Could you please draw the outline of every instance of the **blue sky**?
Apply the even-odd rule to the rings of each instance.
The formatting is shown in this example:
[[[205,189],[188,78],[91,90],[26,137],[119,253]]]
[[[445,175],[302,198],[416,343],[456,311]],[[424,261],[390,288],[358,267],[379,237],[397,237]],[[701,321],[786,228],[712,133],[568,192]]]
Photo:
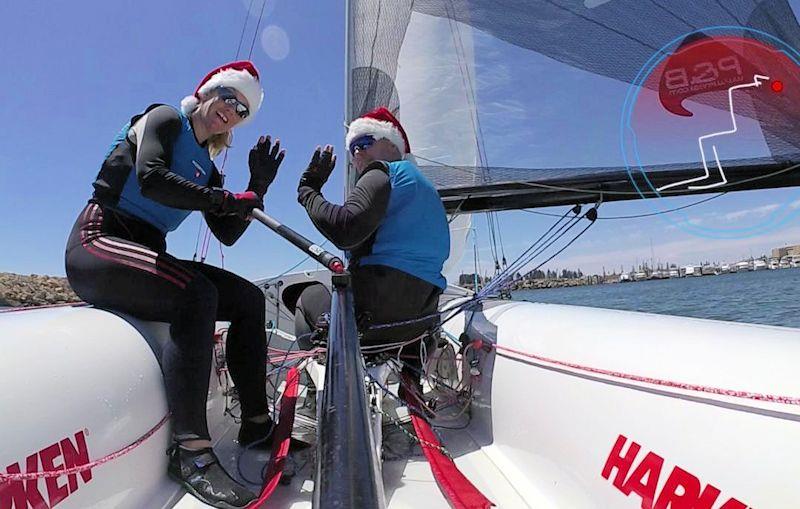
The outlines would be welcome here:
[[[250,0],[204,3],[194,1],[56,2],[1,2],[0,15],[5,22],[0,41],[4,88],[11,92],[3,102],[2,112],[9,122],[0,138],[0,213],[4,246],[0,253],[0,272],[63,274],[63,248],[71,226],[92,191],[91,183],[114,136],[130,117],[155,101],[175,104],[194,91],[198,81],[211,68],[234,58]],[[267,197],[267,212],[311,238],[320,239],[294,197],[297,181],[316,144],[334,143],[339,148],[343,139],[343,10],[337,2],[301,1],[268,2],[259,32],[287,34],[288,52],[281,61],[269,57],[257,36],[252,58],[261,72],[265,90],[265,105],[252,124],[237,130],[225,167],[228,188],[241,191],[247,184],[247,153],[259,134],[267,133],[280,138],[288,154]],[[299,260],[294,249],[256,223],[233,248],[225,249],[225,266],[250,278],[282,271]],[[192,258],[201,216],[194,214],[168,238],[169,250],[179,257]],[[248,53],[261,3],[255,0],[245,35],[244,56]],[[342,172],[338,167],[327,190],[334,197],[341,197]],[[213,241],[208,260],[219,264],[219,246]]]
[[[2,109],[7,124],[0,139],[0,212],[3,240],[0,255],[0,271],[63,275],[63,246],[75,218],[91,194],[91,183],[115,134],[130,117],[154,102],[178,103],[210,68],[234,58],[245,18],[244,57],[249,51],[262,1],[253,1],[253,13],[248,17],[249,0],[208,3],[184,0],[122,2],[2,2],[0,16],[5,21],[0,42],[5,94]],[[341,155],[344,135],[344,8],[341,2],[268,0],[251,56],[260,70],[265,90],[265,104],[253,123],[237,131],[225,165],[229,189],[240,190],[247,182],[246,153],[259,135],[267,133],[280,138],[288,154],[266,199],[266,212],[312,239],[322,240],[295,199],[296,183],[316,144],[333,143]],[[720,240],[694,236],[680,228],[682,222],[693,224],[757,223],[775,211],[775,207],[798,200],[797,189],[733,194],[695,208],[689,215],[668,221],[657,218],[600,222],[550,266],[599,271],[650,259],[652,239],[654,258],[675,263],[694,263],[706,260],[733,260],[789,243],[800,243],[800,229],[795,218],[780,228],[747,238]],[[292,247],[256,223],[234,247],[225,249],[225,267],[250,278],[280,273],[302,259]],[[519,211],[499,214],[506,255],[509,261],[550,225],[550,219]],[[201,218],[196,213],[168,238],[170,252],[181,258],[192,258]],[[588,123],[584,137],[600,159],[619,159],[618,138]],[[693,199],[605,204],[601,215],[626,215],[673,207]],[[526,158],[490,144],[487,150],[490,163],[501,165]],[[485,218],[474,218],[481,262],[489,261]],[[343,172],[340,164],[325,189],[328,198],[341,200]],[[559,91],[542,83],[537,97],[552,110],[559,108]],[[529,161],[539,161],[549,145],[540,139]],[[212,242],[208,262],[220,264],[218,243]],[[471,268],[471,255],[462,264]]]

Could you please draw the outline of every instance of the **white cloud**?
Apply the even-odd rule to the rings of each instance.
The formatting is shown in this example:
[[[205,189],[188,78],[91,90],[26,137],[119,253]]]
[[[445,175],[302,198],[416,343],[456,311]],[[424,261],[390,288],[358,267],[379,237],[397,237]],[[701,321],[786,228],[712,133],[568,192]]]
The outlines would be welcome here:
[[[687,227],[698,226],[707,221],[704,217],[693,217],[685,220],[666,225],[664,229],[671,231],[680,228],[682,229]],[[704,216],[714,215],[713,214],[707,214]]]
[[[727,221],[735,221],[743,218],[752,217],[763,217],[779,209],[782,205],[775,203],[758,207],[736,211],[724,214],[722,218]],[[800,200],[798,200],[798,204],[800,205]]]

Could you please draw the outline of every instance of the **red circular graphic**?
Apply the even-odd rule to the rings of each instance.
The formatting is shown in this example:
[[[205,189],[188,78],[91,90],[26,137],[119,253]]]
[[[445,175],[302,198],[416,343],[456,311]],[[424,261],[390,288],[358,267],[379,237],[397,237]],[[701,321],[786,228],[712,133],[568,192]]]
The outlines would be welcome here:
[[[770,173],[773,166],[784,168],[784,161],[793,161],[800,147],[800,130],[795,128],[800,122],[800,53],[769,34],[745,29],[745,33],[725,27],[711,27],[679,37],[661,49],[648,61],[635,82],[624,111],[622,149],[627,162],[636,161],[629,176],[642,198],[676,196],[692,192],[703,193],[777,187],[792,185],[786,177]],[[788,201],[777,208],[770,206],[767,218],[762,220],[754,214],[708,213],[695,219],[685,216],[672,224],[690,233],[709,238],[744,238],[784,224],[794,212]],[[750,218],[758,219],[753,224],[747,223]]]
[[[794,71],[797,66],[786,54],[763,42],[747,38],[728,36],[711,36],[703,35],[684,42],[681,47],[661,63],[648,79],[647,88],[658,90],[661,104],[670,114],[691,118],[694,114],[686,105],[693,104],[696,110],[698,103],[724,109],[728,107],[728,91],[735,86],[738,91],[745,85],[752,82],[753,86],[737,93],[750,95],[756,104],[745,109],[751,110],[758,109],[761,113],[758,118],[768,117],[772,120],[785,117],[787,112],[800,113],[800,106],[795,104],[796,96],[778,98],[771,94],[767,97],[758,94],[761,84],[769,83],[771,91],[778,93],[784,92],[784,82],[777,77],[786,78],[788,72]],[[739,113],[753,117],[752,111],[740,111]]]

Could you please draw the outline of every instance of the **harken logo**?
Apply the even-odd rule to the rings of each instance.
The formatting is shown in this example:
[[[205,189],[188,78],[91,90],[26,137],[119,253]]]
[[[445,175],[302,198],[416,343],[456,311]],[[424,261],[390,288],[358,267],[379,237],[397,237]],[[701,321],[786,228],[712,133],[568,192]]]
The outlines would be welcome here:
[[[79,476],[85,484],[92,480],[91,468],[79,473],[55,477],[0,481],[0,509],[51,509],[79,489]],[[79,431],[72,437],[67,437],[28,456],[24,461],[25,473],[32,473],[65,469],[88,464],[90,460],[84,431]],[[6,474],[22,474],[20,461],[6,467]]]
[[[710,484],[703,485],[699,478],[687,471],[677,466],[672,469],[661,489],[658,490],[664,466],[664,459],[653,452],[648,452],[644,456],[637,458],[641,449],[638,443],[632,441],[624,454],[623,449],[628,440],[624,435],[619,435],[608,456],[601,474],[603,478],[608,479],[615,473],[612,484],[628,497],[633,492],[642,498],[641,509],[661,509],[674,508],[711,509],[720,498],[721,491]],[[747,509],[748,505],[734,498],[730,498],[717,509]]]

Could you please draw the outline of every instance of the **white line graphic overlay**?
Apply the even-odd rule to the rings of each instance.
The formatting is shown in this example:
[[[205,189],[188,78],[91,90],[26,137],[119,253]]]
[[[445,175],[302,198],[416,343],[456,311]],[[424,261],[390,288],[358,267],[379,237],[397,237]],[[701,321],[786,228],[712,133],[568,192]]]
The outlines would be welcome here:
[[[738,129],[735,116],[733,104],[733,90],[754,87],[760,87],[763,81],[769,80],[769,77],[761,75],[754,75],[753,81],[749,83],[733,86],[728,89],[729,106],[733,129],[709,134],[697,138],[705,172],[702,176],[673,183],[657,188],[657,191],[661,192],[667,189],[706,180],[711,178],[710,172],[707,162],[704,148],[703,141],[712,138],[736,133]],[[719,159],[716,145],[712,144],[711,146],[718,171],[720,175],[720,181],[710,184],[689,186],[688,189],[695,190],[709,189],[723,185],[727,183],[727,179]]]

